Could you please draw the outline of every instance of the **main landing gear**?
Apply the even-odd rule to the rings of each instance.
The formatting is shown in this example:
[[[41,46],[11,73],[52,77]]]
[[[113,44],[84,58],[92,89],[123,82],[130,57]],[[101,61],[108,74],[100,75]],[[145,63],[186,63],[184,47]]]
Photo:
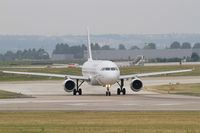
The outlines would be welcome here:
[[[117,95],[120,95],[122,93],[124,95],[126,95],[126,89],[122,87],[124,87],[124,79],[121,79],[121,83],[117,82],[120,87],[120,88],[117,89]]]
[[[75,89],[73,91],[73,95],[76,95],[78,93],[80,95],[82,95],[82,90],[83,89],[79,88],[84,82],[83,80],[79,85],[79,79],[76,80],[76,85],[77,85]]]

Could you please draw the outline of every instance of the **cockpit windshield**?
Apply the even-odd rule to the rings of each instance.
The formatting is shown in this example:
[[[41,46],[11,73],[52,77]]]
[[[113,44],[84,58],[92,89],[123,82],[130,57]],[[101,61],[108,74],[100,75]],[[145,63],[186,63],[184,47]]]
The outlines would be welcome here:
[[[111,67],[104,67],[106,68],[102,68],[101,71],[117,71],[118,69],[119,68],[113,67],[109,68]]]

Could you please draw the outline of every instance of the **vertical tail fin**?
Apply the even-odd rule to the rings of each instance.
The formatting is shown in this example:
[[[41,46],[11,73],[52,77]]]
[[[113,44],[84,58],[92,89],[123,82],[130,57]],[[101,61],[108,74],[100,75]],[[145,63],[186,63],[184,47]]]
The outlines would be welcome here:
[[[89,28],[87,28],[87,30],[88,36],[87,34],[88,38],[87,37],[88,40],[88,60],[92,60],[92,53],[91,48],[90,35]]]

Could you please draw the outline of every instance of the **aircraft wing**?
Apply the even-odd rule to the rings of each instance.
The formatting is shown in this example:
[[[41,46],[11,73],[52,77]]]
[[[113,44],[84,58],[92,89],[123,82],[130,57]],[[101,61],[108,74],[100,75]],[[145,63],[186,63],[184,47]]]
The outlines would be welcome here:
[[[1,71],[4,73],[16,74],[27,75],[42,76],[51,77],[66,78],[74,79],[85,80],[89,80],[89,78],[88,77],[80,76],[70,75],[56,74],[42,73],[28,72],[23,72],[9,71]]]
[[[192,69],[184,69],[186,70],[182,70],[168,71],[159,72],[145,73],[136,74],[126,75],[122,75],[121,74],[120,79],[132,79],[138,77],[146,77],[150,76],[163,75],[168,74],[179,73],[192,71]]]

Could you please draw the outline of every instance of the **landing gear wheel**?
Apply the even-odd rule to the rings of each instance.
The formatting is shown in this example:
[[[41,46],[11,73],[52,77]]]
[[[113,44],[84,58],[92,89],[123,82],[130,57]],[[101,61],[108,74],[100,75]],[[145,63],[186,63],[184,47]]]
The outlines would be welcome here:
[[[111,92],[110,91],[106,91],[106,96],[111,96]]]
[[[124,87],[124,79],[121,79],[121,83],[117,82],[120,88],[117,89],[117,95],[120,95],[122,91],[123,96],[124,95],[126,95],[126,89],[122,87]]]
[[[126,95],[126,89],[124,87],[122,90],[123,95]]]
[[[120,95],[121,91],[119,87],[117,90],[117,95]]]
[[[82,95],[82,89],[79,89],[78,91],[79,95]]]
[[[111,96],[111,93],[109,89],[110,89],[110,85],[108,85],[107,84],[106,89],[107,87],[106,96]]]
[[[76,95],[77,91],[75,88],[73,91],[73,95]]]

